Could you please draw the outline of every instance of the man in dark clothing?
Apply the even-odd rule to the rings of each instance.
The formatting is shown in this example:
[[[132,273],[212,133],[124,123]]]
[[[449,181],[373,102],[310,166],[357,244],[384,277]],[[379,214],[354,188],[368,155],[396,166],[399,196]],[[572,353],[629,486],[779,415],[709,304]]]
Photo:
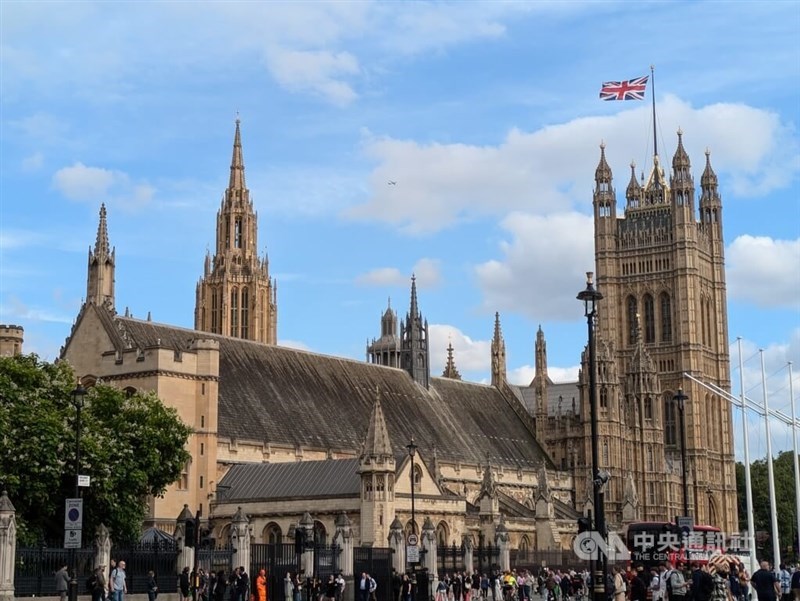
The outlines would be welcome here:
[[[647,591],[648,585],[644,578],[643,567],[638,565],[636,571],[630,582],[630,590],[631,592],[630,597],[631,601],[646,601],[647,597]]]
[[[775,574],[769,570],[770,567],[768,561],[762,561],[760,565],[760,569],[755,572],[751,578],[751,583],[757,592],[758,601],[776,601],[780,593],[780,585],[779,580]]]
[[[691,594],[693,601],[710,601],[714,588],[714,581],[706,566],[696,565],[692,575]]]
[[[391,584],[392,592],[392,599],[395,601],[400,601],[401,597],[400,598],[403,581],[400,575],[397,571],[393,569]]]

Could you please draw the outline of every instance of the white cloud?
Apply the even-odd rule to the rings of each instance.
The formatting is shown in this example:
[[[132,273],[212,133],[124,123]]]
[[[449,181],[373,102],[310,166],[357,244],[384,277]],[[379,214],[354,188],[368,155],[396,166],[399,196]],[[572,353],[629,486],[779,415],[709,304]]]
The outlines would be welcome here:
[[[562,367],[548,366],[548,376],[554,383],[569,382],[577,382],[580,365],[563,368]],[[524,386],[530,385],[535,375],[535,366],[529,365],[524,365],[519,367],[508,370],[508,381],[513,384]]]
[[[366,286],[399,286],[404,287],[410,285],[410,274],[403,273],[396,267],[380,267],[369,271],[356,277],[356,284]],[[411,274],[415,275],[418,287],[423,288],[435,287],[441,282],[440,262],[436,259],[422,258],[412,267]]]
[[[484,215],[501,215],[513,209],[545,214],[589,206],[601,140],[606,140],[608,161],[616,175],[617,201],[624,207],[624,188],[629,179],[630,150],[641,148],[642,123],[646,123],[649,108],[642,106],[607,116],[583,117],[528,133],[513,128],[498,146],[478,146],[459,143],[425,143],[381,137],[366,137],[363,152],[377,163],[371,177],[371,196],[366,203],[348,208],[344,214],[353,219],[383,221],[410,233],[431,233],[465,219],[474,219]],[[667,96],[659,106],[659,118],[667,131],[685,130],[684,144],[694,163],[697,181],[702,170],[706,145],[713,151],[712,163],[719,177],[731,179],[724,187],[739,196],[759,196],[788,184],[800,169],[797,140],[790,126],[781,122],[777,114],[745,105],[720,103],[697,108],[673,96]],[[668,133],[662,154],[671,157],[677,144],[677,136]],[[640,166],[648,172],[650,158],[646,152]],[[396,180],[398,185],[386,187],[386,180]]]
[[[133,183],[128,175],[124,172],[96,167],[87,166],[79,161],[71,166],[62,168],[55,172],[52,179],[53,186],[68,199],[76,201],[93,201],[100,200],[126,208],[136,208],[148,203],[153,197],[155,189],[147,183]]]
[[[475,340],[465,334],[454,326],[443,324],[429,324],[430,342],[431,375],[440,375],[446,363],[448,344],[452,343],[454,350],[454,361],[457,368],[462,374],[466,372],[489,372],[491,363],[490,354],[491,340]]]
[[[22,170],[27,173],[31,173],[39,170],[43,166],[44,160],[44,156],[42,152],[37,152],[24,158],[21,163]]]
[[[577,213],[564,213],[545,217],[513,212],[500,223],[512,238],[499,244],[504,257],[500,260],[491,260],[475,266],[475,272],[483,297],[482,306],[489,310],[511,310],[539,320],[562,319],[573,320],[578,311],[575,297],[585,279],[584,272],[593,270],[593,218]]]
[[[332,52],[323,50],[309,51],[274,49],[267,53],[267,65],[279,84],[292,91],[313,92],[340,106],[345,106],[357,98],[357,94],[349,83],[341,80],[345,77],[357,74],[359,70],[358,60],[348,52]]]
[[[735,239],[726,249],[727,271],[727,281],[731,298],[751,302],[763,307],[785,307],[800,309],[798,298],[800,291],[800,238],[793,240],[778,240],[768,237],[756,237],[748,235],[742,235]]]

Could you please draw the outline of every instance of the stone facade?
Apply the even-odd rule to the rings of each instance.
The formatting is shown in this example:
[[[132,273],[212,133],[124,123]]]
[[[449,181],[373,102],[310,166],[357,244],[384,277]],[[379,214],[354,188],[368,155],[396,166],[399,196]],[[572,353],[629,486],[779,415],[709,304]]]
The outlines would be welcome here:
[[[0,356],[14,356],[22,353],[24,338],[24,329],[22,326],[1,324],[0,327]]]
[[[453,362],[446,378],[431,377],[428,326],[419,309],[415,278],[411,283],[410,307],[399,329],[395,311],[389,307],[383,317],[381,343],[372,348],[372,365],[275,346],[276,299],[266,260],[256,257],[257,217],[245,185],[240,126],[237,121],[229,185],[217,216],[217,247],[198,285],[194,331],[135,318],[115,312],[115,251],[110,247],[105,206],[100,211],[97,239],[89,255],[86,299],[60,355],[72,364],[86,387],[102,381],[130,391],[155,391],[194,430],[187,444],[191,457],[179,479],[159,498],[151,499],[147,524],[172,532],[187,507],[202,513],[218,539],[231,540],[237,512],[246,513],[252,538],[267,542],[288,536],[309,514],[316,535],[330,538],[345,517],[355,545],[388,546],[393,522],[410,532],[413,485],[417,534],[430,524],[432,540],[442,544],[476,543],[479,535],[492,542],[498,537],[510,545],[568,547],[575,529],[574,488],[571,475],[557,471],[534,437],[534,423],[505,377],[505,350],[497,315],[492,353],[493,386],[461,382]],[[341,475],[341,482],[359,482],[332,497],[325,484],[300,491],[272,486],[253,492],[251,484],[235,479],[240,466],[265,466],[264,478],[278,477],[273,465],[312,471],[319,464]],[[542,463],[546,465],[552,501],[545,513],[536,515]],[[412,463],[405,451],[405,443],[414,436],[420,448]],[[547,529],[546,543],[537,538],[537,528]],[[488,493],[485,484],[487,472],[494,483]]]
[[[656,155],[649,179],[639,182],[632,164],[623,217],[617,217],[616,193],[603,145],[595,177],[594,210],[597,289],[604,295],[598,306],[597,333],[597,370],[601,467],[613,475],[606,492],[606,514],[612,524],[635,520],[670,520],[682,513],[679,414],[673,397],[680,387],[689,395],[686,411],[687,457],[691,512],[696,522],[715,525],[730,533],[738,528],[730,403],[683,376],[684,372],[722,389],[730,390],[726,294],[725,290],[721,199],[708,151],[701,181],[699,212],[695,210],[695,187],[680,131],[669,181]],[[578,382],[554,384],[547,374],[546,341],[540,327],[535,344],[536,375],[530,386],[519,390],[536,421],[537,438],[544,443],[555,464],[572,472],[579,500],[590,500],[590,435],[587,352],[583,352]]]

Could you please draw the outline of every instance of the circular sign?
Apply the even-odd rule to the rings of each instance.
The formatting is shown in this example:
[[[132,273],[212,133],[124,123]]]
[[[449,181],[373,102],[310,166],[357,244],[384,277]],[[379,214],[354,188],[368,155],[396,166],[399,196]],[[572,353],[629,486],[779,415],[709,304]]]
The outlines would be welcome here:
[[[407,540],[408,545],[415,546],[418,544],[418,537],[416,534],[412,533],[408,535]]]
[[[80,515],[80,511],[76,508],[72,507],[68,512],[68,516],[70,521],[75,522],[79,519]]]

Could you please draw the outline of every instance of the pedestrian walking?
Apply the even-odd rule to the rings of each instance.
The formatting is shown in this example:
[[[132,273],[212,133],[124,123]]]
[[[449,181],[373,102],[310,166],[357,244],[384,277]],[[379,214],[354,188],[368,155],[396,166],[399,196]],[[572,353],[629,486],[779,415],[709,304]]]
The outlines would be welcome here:
[[[91,594],[92,601],[104,601],[107,589],[107,582],[105,576],[105,566],[101,565],[94,569],[94,571],[92,576],[87,584],[91,584],[91,586],[87,586]]]
[[[262,568],[259,570],[258,575],[256,579],[256,585],[257,601],[267,601],[267,585],[266,570]]]
[[[60,597],[60,601],[66,601],[69,587],[69,577],[67,564],[65,564],[60,569],[55,572],[55,588]]]
[[[179,577],[179,587],[182,599],[182,601],[188,601],[191,593],[191,589],[190,568],[187,566],[185,566],[182,571]]]
[[[148,601],[155,601],[158,595],[158,586],[156,580],[154,571],[150,570],[148,573],[146,584],[148,597]]]
[[[762,561],[760,565],[760,569],[755,572],[751,578],[751,582],[756,591],[757,595],[758,601],[776,601],[780,592],[780,583],[778,578],[770,569],[770,564],[766,561]]]
[[[110,574],[109,585],[112,596],[112,601],[124,601],[124,596],[127,592],[126,573],[126,561],[120,560],[117,565]]]

